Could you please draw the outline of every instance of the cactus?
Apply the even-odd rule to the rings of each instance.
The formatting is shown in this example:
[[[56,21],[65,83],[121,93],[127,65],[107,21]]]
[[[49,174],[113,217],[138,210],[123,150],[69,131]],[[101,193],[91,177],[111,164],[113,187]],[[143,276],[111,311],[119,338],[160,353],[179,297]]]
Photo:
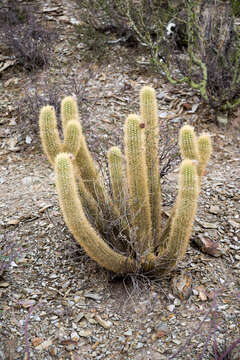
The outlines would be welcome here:
[[[158,140],[159,134],[155,91],[149,87],[144,87],[140,94],[140,116],[134,114],[127,117],[124,128],[124,142],[125,150],[124,155],[119,148],[114,146],[108,152],[108,164],[112,194],[106,189],[97,167],[89,152],[79,119],[76,100],[72,97],[67,97],[62,101],[61,110],[63,133],[63,139],[58,135],[56,118],[54,109],[48,105],[40,111],[40,132],[43,148],[50,162],[54,167],[60,206],[66,223],[75,238],[91,258],[105,268],[119,274],[123,274],[135,272],[144,272],[162,274],[170,272],[184,256],[188,245],[196,211],[201,182],[203,176],[212,151],[210,136],[206,134],[196,137],[193,127],[185,124],[180,131],[179,138],[180,153],[183,159],[179,173],[179,184],[177,197],[171,215],[163,228],[161,217],[161,187],[159,174],[158,153]]]

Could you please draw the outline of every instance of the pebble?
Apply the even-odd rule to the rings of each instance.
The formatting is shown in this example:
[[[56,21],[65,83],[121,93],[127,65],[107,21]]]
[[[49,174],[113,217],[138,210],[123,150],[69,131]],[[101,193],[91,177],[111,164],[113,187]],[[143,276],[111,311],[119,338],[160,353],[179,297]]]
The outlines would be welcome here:
[[[80,338],[77,332],[75,331],[74,330],[71,334],[71,340],[76,341],[77,342]]]
[[[167,305],[167,309],[171,312],[173,312],[174,308],[175,310],[175,306],[176,305],[172,304],[168,306]]]
[[[80,301],[81,297],[82,296],[75,296],[74,298],[74,302],[77,303]]]
[[[74,344],[70,344],[66,346],[66,350],[71,351],[75,349],[75,345]]]
[[[181,302],[177,297],[174,301],[174,305],[176,306],[180,306],[181,304]]]
[[[210,207],[209,212],[213,214],[217,214],[221,211],[220,210],[219,206],[213,205],[211,206]]]
[[[165,323],[159,323],[156,328],[159,332],[160,331],[167,333],[169,329],[168,328],[167,324]]]
[[[176,339],[174,339],[171,341],[178,345],[182,344],[181,343],[181,341]]]
[[[111,321],[102,319],[99,315],[96,315],[95,317],[98,323],[106,329],[108,329],[112,326],[112,322]]]
[[[125,336],[132,336],[132,330],[130,329],[125,332],[124,333]]]
[[[78,331],[79,336],[83,337],[87,337],[91,336],[92,333],[91,330],[87,329],[86,330],[84,329]]]
[[[91,293],[86,293],[84,296],[87,298],[94,299],[92,300],[98,301],[102,299],[102,297],[97,294]]]

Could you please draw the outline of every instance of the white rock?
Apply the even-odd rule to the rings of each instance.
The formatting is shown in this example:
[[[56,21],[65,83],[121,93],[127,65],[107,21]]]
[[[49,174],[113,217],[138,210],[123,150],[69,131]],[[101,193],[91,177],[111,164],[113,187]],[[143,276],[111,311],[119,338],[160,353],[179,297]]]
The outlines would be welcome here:
[[[171,312],[173,312],[174,308],[175,310],[175,306],[176,305],[172,304],[168,306],[167,305],[167,309]]]
[[[74,330],[71,334],[71,340],[75,341],[79,341],[80,338],[77,332],[75,331]]]

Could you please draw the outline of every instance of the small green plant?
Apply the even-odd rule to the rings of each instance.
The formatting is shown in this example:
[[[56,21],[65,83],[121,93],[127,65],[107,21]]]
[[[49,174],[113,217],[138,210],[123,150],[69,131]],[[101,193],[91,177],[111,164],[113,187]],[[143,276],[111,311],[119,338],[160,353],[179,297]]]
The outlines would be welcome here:
[[[209,135],[204,134],[197,138],[192,127],[188,125],[183,126],[180,132],[179,141],[182,158],[179,174],[179,187],[176,201],[172,213],[164,229],[161,214],[161,183],[159,174],[158,151],[158,144],[159,132],[155,91],[149,87],[143,87],[140,94],[140,116],[134,114],[127,117],[124,128],[124,136],[125,154],[121,152],[120,148],[114,146],[108,150],[108,164],[110,175],[112,195],[107,190],[90,153],[79,121],[77,104],[74,97],[66,97],[61,104],[61,117],[64,140],[61,139],[57,130],[57,122],[54,108],[50,106],[43,107],[40,113],[40,133],[44,151],[55,170],[56,182],[60,205],[65,221],[75,238],[93,260],[105,268],[116,273],[149,272],[161,274],[170,272],[182,258],[186,252],[196,211],[201,180],[211,153],[211,143]]]

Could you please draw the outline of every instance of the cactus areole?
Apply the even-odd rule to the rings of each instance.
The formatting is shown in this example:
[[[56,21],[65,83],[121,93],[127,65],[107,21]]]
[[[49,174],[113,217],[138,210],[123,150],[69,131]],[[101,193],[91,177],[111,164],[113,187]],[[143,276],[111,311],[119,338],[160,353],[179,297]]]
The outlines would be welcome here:
[[[109,149],[107,158],[111,185],[111,191],[105,187],[104,182],[96,165],[88,149],[79,118],[76,98],[68,96],[61,102],[61,117],[64,139],[61,139],[57,130],[57,122],[54,108],[50,106],[42,107],[40,114],[40,134],[44,151],[54,168],[56,180],[56,186],[61,210],[66,223],[74,237],[90,257],[103,267],[118,274],[142,272],[156,274],[162,274],[169,273],[184,256],[188,245],[196,212],[201,180],[212,151],[210,136],[206,134],[197,137],[191,125],[185,125],[181,128],[179,136],[179,143],[182,159],[179,174],[177,198],[168,221],[163,227],[161,213],[162,209],[161,182],[159,171],[158,149],[159,135],[156,96],[153,88],[146,86],[140,91],[140,115],[132,114],[127,117],[124,128],[124,153],[116,146]]]

